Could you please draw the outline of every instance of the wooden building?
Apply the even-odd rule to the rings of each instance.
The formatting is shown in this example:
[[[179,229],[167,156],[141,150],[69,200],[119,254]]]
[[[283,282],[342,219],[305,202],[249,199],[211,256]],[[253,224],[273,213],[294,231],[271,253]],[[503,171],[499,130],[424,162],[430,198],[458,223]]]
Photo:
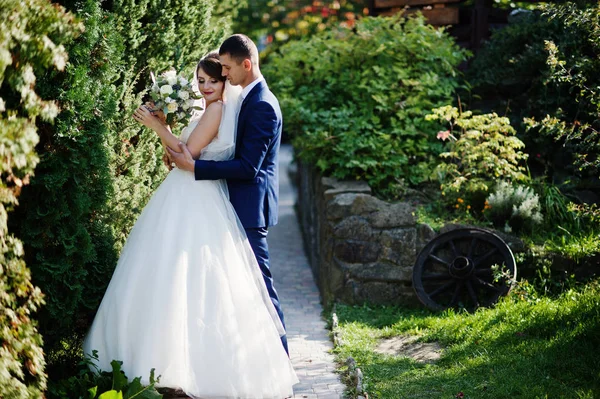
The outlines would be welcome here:
[[[472,5],[466,6],[463,0],[369,0],[370,15],[390,15],[401,13],[408,15],[420,11],[427,19],[430,24],[437,26],[450,26],[449,31],[456,37],[458,44],[476,51],[481,45],[482,41],[489,37],[490,29],[499,28],[506,24],[510,10],[493,8],[493,0],[474,0]]]

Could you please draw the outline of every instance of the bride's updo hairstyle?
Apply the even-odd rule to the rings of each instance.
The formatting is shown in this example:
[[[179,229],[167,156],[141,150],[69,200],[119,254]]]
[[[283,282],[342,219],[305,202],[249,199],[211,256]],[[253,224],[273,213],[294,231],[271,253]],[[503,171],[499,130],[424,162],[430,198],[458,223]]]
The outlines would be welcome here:
[[[219,56],[218,52],[211,52],[202,58],[199,62],[196,69],[196,75],[198,74],[198,70],[201,69],[209,76],[222,82],[226,81],[226,77],[222,75],[222,66],[219,60]]]

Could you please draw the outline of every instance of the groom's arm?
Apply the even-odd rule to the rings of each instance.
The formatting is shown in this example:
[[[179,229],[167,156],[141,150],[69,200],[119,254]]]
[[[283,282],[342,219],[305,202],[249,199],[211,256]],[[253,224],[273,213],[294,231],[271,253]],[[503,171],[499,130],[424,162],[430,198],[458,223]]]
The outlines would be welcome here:
[[[239,149],[239,157],[235,159],[227,161],[212,161],[196,160],[194,165],[195,179],[200,180],[234,179],[249,180],[256,177],[264,160],[267,153],[268,149],[276,135],[278,123],[275,111],[268,102],[262,101],[257,103],[251,115],[246,122],[246,127],[243,140],[237,144]]]

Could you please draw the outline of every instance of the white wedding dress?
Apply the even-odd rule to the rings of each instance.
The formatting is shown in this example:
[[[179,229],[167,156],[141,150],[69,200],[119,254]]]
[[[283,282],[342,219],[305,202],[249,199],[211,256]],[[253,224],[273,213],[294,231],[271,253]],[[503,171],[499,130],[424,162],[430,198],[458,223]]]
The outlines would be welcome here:
[[[282,399],[293,395],[292,387],[298,380],[280,340],[283,329],[267,293],[263,279],[244,231],[229,200],[225,181],[195,181],[193,173],[174,168],[168,175],[143,210],[128,238],[92,326],[84,342],[84,353],[98,352],[100,370],[110,370],[111,360],[122,360],[123,370],[130,379],[139,375],[146,384],[152,367],[160,378],[159,387],[179,388],[194,398],[231,398]],[[234,149],[235,112],[225,105],[218,136],[202,152],[201,159],[221,160],[230,158]],[[182,133],[181,140],[186,141],[197,122],[192,122]],[[234,90],[228,85],[228,94]]]

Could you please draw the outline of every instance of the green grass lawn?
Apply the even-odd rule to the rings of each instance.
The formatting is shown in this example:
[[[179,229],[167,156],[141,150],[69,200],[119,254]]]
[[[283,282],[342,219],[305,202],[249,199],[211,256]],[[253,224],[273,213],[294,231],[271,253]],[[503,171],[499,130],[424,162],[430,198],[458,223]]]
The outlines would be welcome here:
[[[540,297],[523,286],[517,287],[493,309],[480,309],[474,313],[448,311],[441,313],[394,307],[357,307],[338,305],[336,311],[339,318],[339,330],[343,343],[334,350],[341,364],[351,355],[364,373],[365,388],[371,399],[418,398],[600,398],[600,279],[569,290],[554,298]],[[441,359],[433,364],[421,364],[410,358],[380,354],[373,351],[380,339],[401,335],[419,335],[422,341],[439,343],[444,348]]]

